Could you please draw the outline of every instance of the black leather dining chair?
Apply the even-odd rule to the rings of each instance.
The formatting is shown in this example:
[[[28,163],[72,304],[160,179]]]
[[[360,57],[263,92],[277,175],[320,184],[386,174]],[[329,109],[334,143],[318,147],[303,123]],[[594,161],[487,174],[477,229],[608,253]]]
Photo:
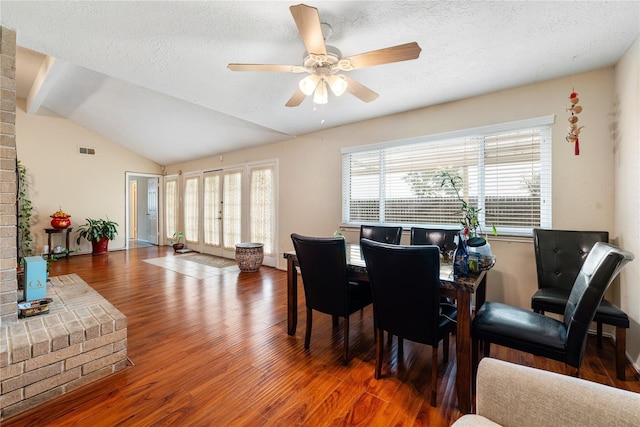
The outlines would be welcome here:
[[[360,230],[360,241],[364,238],[379,242],[398,245],[401,241],[402,233],[402,227],[380,226],[361,225]]]
[[[291,236],[301,272],[307,310],[307,317],[304,348],[309,350],[312,327],[313,310],[332,315],[335,320],[339,317],[344,317],[344,364],[349,363],[349,315],[371,304],[372,300],[370,287],[366,284],[355,284],[349,282],[347,272],[345,239],[341,237],[330,238],[308,237],[293,233]]]
[[[443,347],[444,361],[448,361],[449,335],[455,330],[457,313],[455,306],[440,305],[440,277],[439,248],[435,246],[416,246],[394,245],[376,242],[364,238],[360,243],[371,286],[373,299],[374,323],[376,334],[376,355],[375,378],[380,378],[381,374],[384,344],[383,335],[385,331],[398,336],[398,352],[400,353],[403,343],[401,338],[432,346],[432,374],[430,392],[430,404],[436,406],[437,387],[438,345],[440,341],[444,341]]]
[[[456,247],[455,238],[459,233],[460,231],[456,229],[440,229],[428,228],[412,227],[410,231],[410,245],[435,245],[439,247],[441,253],[452,251],[455,251]]]
[[[435,245],[439,247],[441,254],[449,253],[452,257],[457,247],[455,238],[461,232],[457,229],[446,229],[428,228],[412,227],[410,230],[410,245]],[[443,303],[456,304],[453,299],[445,297],[441,297],[441,302]],[[391,339],[391,334],[388,338]]]
[[[480,341],[484,343],[484,356],[489,355],[491,343],[515,349],[562,362],[579,370],[583,358],[589,326],[607,288],[625,264],[634,258],[633,254],[602,242],[597,242],[590,251],[581,268],[572,287],[565,309],[562,321],[545,316],[539,313],[497,302],[486,301],[479,309],[472,323],[472,337],[474,341],[474,357]]]
[[[608,242],[609,238],[608,231],[586,231],[533,229],[534,247],[538,285],[538,291],[532,296],[531,306],[534,311],[543,314],[547,312],[563,314],[574,282],[586,257],[596,242]],[[603,298],[596,311],[594,318],[597,328],[597,346],[602,348],[602,324],[608,324],[616,327],[616,375],[618,379],[625,380],[625,372],[626,330],[630,325],[628,315],[613,303]]]

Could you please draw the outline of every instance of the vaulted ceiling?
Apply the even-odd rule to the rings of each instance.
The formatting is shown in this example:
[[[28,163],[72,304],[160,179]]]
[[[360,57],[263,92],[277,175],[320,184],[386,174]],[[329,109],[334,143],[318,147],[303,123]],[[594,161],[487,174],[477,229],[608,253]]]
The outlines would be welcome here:
[[[423,49],[418,59],[355,70],[348,75],[381,95],[367,104],[347,93],[338,98],[330,94],[328,104],[315,106],[310,98],[295,108],[284,107],[305,75],[279,72],[232,72],[227,63],[252,63],[301,65],[306,51],[288,6],[296,3],[277,1],[145,1],[89,2],[65,1],[0,1],[0,24],[17,30],[17,96],[28,99],[28,113],[61,115],[163,165],[289,139],[314,131],[614,65],[640,33],[640,2],[419,1],[316,1],[308,4],[317,8],[321,21],[331,27],[326,43],[341,50],[344,57],[414,41]]]

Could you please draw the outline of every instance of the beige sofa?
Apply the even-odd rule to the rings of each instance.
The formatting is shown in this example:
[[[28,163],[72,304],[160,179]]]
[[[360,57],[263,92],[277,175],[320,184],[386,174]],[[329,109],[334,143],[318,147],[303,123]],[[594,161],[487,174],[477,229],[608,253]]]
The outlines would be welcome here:
[[[563,426],[597,427],[610,426],[640,426],[640,394],[618,389],[573,377],[554,373],[484,357],[479,364],[477,380],[477,413],[463,416],[454,423],[454,427],[481,426],[509,426],[526,427]]]

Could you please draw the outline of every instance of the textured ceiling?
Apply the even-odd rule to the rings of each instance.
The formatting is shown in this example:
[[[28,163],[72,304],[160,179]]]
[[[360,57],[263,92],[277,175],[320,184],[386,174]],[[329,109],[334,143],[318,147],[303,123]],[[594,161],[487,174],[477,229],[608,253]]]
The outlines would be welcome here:
[[[345,57],[415,40],[422,47],[420,59],[350,71],[350,76],[381,95],[375,102],[365,103],[347,93],[339,98],[330,95],[329,104],[315,108],[310,98],[295,108],[284,107],[304,75],[284,73],[233,72],[225,68],[229,62],[301,65],[305,50],[288,7],[296,3],[279,1],[135,2],[0,1],[0,24],[16,30],[19,49],[16,68],[18,97],[34,96],[35,113],[60,115],[115,141],[163,165],[287,139],[314,131],[613,65],[638,36],[640,24],[640,2],[597,2],[365,1],[316,1],[307,4],[318,8],[321,20],[332,26],[327,44],[338,47]],[[32,85],[44,57],[41,53],[56,58],[54,70],[43,87]]]

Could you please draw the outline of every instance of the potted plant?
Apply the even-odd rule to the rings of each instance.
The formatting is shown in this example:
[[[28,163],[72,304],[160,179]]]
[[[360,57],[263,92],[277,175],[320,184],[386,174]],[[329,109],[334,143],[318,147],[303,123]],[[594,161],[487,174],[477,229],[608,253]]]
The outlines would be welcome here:
[[[173,247],[174,251],[177,251],[184,248],[184,243],[181,243],[181,240],[184,236],[182,231],[178,231],[173,234],[172,238],[171,243]]]
[[[118,224],[115,222],[108,219],[98,219],[86,218],[87,223],[80,226],[78,230],[78,237],[75,243],[80,244],[81,239],[83,238],[92,243],[92,255],[100,255],[108,252],[108,244],[109,240],[114,240],[118,232],[117,230]]]
[[[478,218],[478,215],[481,209],[476,208],[465,201],[460,194],[459,186],[462,185],[462,179],[459,175],[451,173],[447,171],[443,171],[439,174],[440,184],[440,188],[450,187],[455,193],[456,198],[460,201],[461,205],[460,211],[461,215],[460,223],[462,227],[462,232],[465,238],[470,238],[479,237],[481,229],[481,225]],[[497,231],[496,227],[492,225],[492,230],[494,235],[497,235]]]

